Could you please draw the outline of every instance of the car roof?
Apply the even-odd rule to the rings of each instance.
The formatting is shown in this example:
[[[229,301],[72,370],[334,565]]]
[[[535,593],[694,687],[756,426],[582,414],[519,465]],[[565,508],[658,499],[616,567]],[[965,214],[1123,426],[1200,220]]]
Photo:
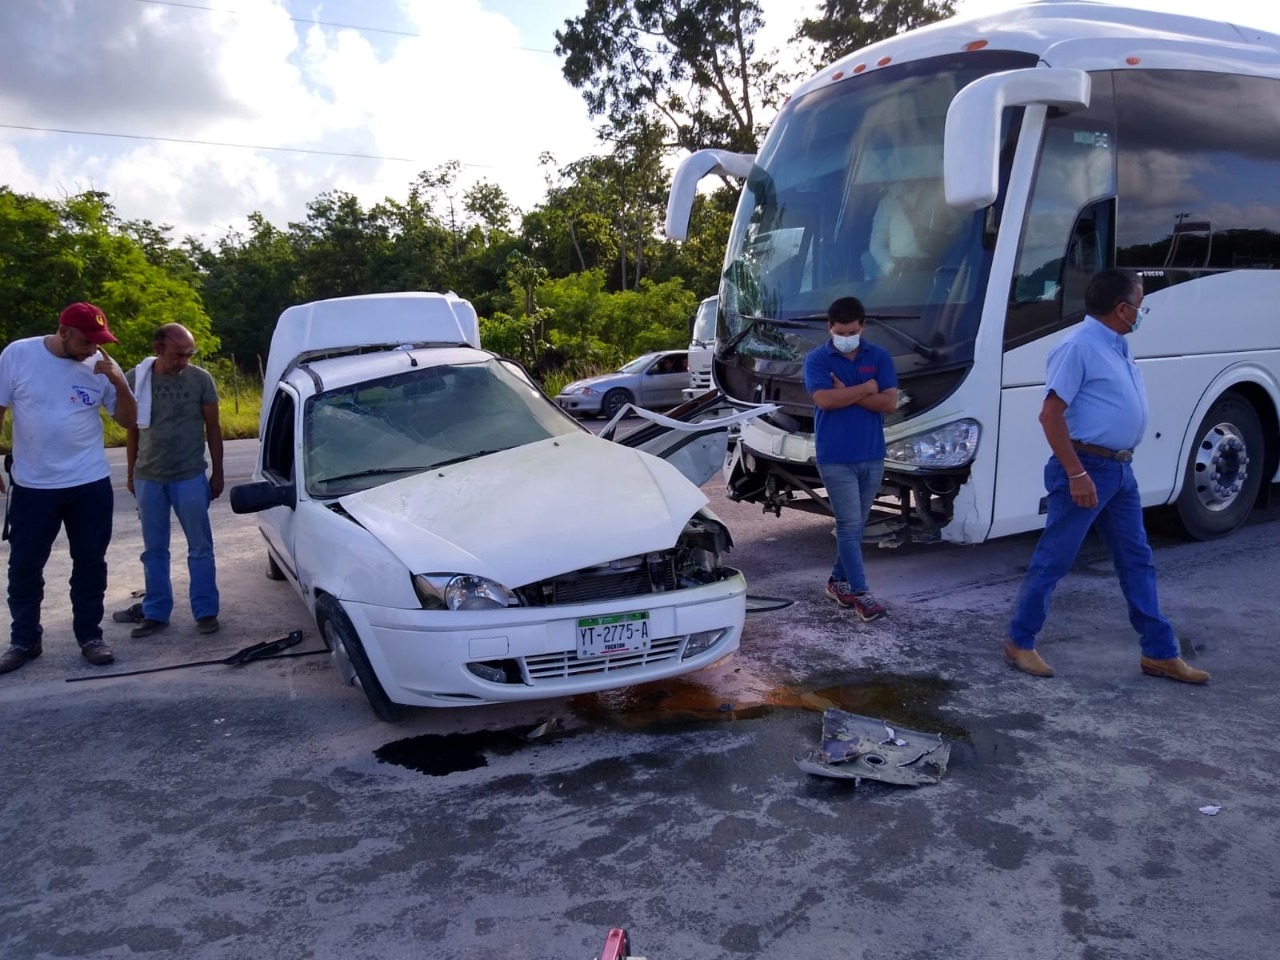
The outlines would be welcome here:
[[[345,352],[391,350],[402,344],[464,346],[480,349],[478,319],[471,303],[455,294],[415,291],[363,295],[322,300],[289,307],[280,315],[273,333],[264,376],[264,396],[270,396],[286,373],[306,359]],[[264,403],[260,428],[264,428],[269,405]]]
[[[309,383],[315,393],[346,387],[417,369],[428,369],[436,366],[481,364],[496,358],[492,353],[467,347],[430,347],[410,350],[400,349],[317,359],[305,361],[286,373],[284,380],[290,383],[301,392],[307,392]]]

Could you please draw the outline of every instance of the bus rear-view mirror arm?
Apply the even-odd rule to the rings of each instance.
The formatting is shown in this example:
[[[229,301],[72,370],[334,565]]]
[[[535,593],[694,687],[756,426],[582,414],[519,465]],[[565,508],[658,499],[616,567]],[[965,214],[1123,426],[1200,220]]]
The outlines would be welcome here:
[[[695,152],[681,162],[674,175],[668,201],[665,228],[666,235],[671,239],[681,241],[687,239],[689,221],[698,182],[708,175],[732,176],[745,179],[750,173],[755,161],[755,154],[743,154],[715,149],[703,149]]]
[[[1035,105],[1053,106],[1068,112],[1088,107],[1091,95],[1091,77],[1082,70],[1055,68],[1029,68],[992,74],[974,81],[959,92],[950,105],[945,122],[944,161],[945,198],[949,206],[967,212],[983,209],[994,203],[998,194],[1000,141],[1003,110],[1008,107]]]

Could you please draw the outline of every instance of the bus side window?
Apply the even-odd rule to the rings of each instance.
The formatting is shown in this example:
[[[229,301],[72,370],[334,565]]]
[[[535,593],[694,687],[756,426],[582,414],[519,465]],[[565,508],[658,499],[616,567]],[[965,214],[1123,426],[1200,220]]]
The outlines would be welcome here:
[[[1118,137],[1118,191],[1122,200],[1117,227],[1117,266],[1150,271],[1166,284],[1184,282],[1211,271],[1280,268],[1280,83],[1277,79],[1179,70],[1123,71],[1114,75]]]
[[[1051,112],[1047,115],[1033,186],[1023,222],[1005,322],[1004,349],[1009,350],[1078,322],[1083,316],[1083,287],[1093,269],[1110,263],[1116,187],[1114,128],[1111,89],[1107,76],[1095,76],[1093,101],[1087,110],[1066,114]]]
[[[1110,198],[1090,205],[1079,216],[1073,228],[1062,270],[1062,300],[1061,315],[1064,321],[1070,323],[1080,319],[1085,315],[1084,292],[1093,274],[1114,265],[1113,250],[1115,200]]]

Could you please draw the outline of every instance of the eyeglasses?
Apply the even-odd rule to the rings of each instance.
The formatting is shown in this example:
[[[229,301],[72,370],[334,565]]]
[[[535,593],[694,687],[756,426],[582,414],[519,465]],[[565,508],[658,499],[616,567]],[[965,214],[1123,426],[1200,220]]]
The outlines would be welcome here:
[[[1146,306],[1137,306],[1127,301],[1121,301],[1134,311],[1137,318],[1142,319],[1148,316],[1150,307]]]

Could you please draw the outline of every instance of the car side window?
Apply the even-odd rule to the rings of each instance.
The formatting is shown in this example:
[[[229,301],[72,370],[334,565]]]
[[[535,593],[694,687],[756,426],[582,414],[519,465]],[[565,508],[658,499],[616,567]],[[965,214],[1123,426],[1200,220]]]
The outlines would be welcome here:
[[[283,482],[292,482],[294,475],[294,419],[295,406],[293,397],[281,388],[273,399],[262,441],[263,451],[263,471],[273,479]]]

